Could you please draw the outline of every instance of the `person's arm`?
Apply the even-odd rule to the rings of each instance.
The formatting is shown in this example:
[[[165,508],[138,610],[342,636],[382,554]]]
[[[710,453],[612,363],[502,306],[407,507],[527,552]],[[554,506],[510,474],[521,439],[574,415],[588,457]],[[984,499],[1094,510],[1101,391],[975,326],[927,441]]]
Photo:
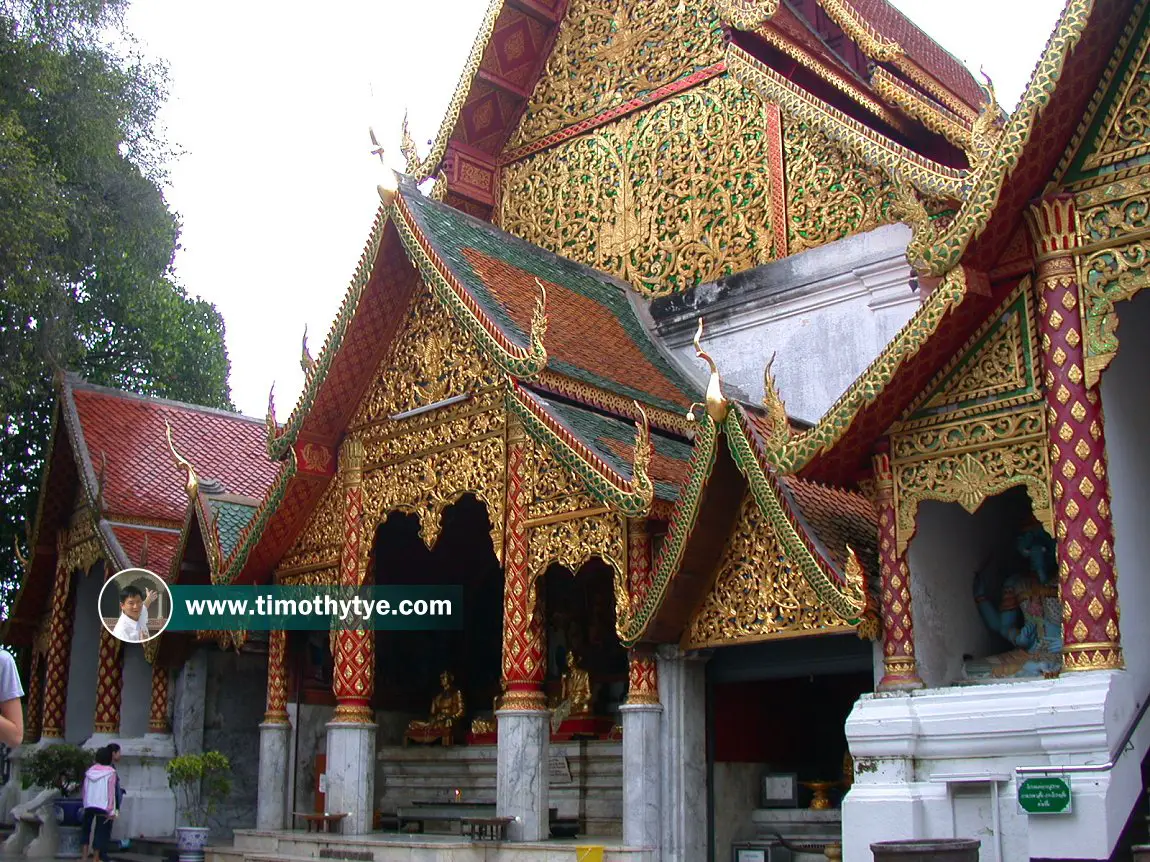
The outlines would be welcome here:
[[[13,748],[22,744],[24,733],[24,724],[21,700],[17,698],[0,702],[0,741]]]

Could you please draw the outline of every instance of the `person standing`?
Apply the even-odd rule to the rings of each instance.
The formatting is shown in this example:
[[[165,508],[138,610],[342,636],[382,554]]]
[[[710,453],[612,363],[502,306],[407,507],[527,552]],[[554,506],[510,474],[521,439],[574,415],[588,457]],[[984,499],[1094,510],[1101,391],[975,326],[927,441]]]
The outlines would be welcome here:
[[[90,850],[94,862],[107,862],[111,829],[118,812],[116,771],[112,765],[113,757],[111,746],[104,746],[96,752],[96,762],[86,771],[82,788],[82,798],[84,809],[82,827],[86,842],[81,855],[82,862],[87,859]]]
[[[4,649],[0,649],[0,741],[13,748],[23,743],[24,723],[21,699],[24,694],[15,660],[12,654]]]

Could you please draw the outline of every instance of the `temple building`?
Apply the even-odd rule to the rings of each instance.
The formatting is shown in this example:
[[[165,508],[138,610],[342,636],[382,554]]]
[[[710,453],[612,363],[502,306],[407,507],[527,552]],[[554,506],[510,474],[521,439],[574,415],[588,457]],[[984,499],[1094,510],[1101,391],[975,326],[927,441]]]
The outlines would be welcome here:
[[[878,840],[979,838],[984,860],[1106,859],[1146,836],[1142,764],[1150,744],[1150,588],[1138,561],[1147,558],[1150,307],[1136,297],[1146,281],[1150,0],[1069,0],[1013,115],[960,64],[884,0],[492,0],[441,128],[425,154],[404,134],[405,172],[381,176],[381,206],[339,312],[286,419],[271,400],[264,420],[107,390],[63,374],[39,508],[24,549],[26,576],[3,635],[23,659],[28,733],[13,762],[50,743],[120,741],[127,795],[116,835],[169,836],[181,818],[163,771],[174,754],[216,749],[231,757],[236,785],[214,824],[219,862],[366,849],[377,858],[576,859],[576,846],[600,846],[612,862],[739,862],[739,850],[864,862]],[[174,585],[453,585],[465,596],[459,631],[167,632],[142,647],[120,646],[89,611],[106,578],[127,567],[149,568]],[[1028,813],[1018,799],[1034,778],[1069,789],[1059,813]],[[300,814],[335,814],[340,834],[303,832]],[[29,795],[12,780],[0,793],[3,813]],[[476,850],[476,824],[497,832]]]

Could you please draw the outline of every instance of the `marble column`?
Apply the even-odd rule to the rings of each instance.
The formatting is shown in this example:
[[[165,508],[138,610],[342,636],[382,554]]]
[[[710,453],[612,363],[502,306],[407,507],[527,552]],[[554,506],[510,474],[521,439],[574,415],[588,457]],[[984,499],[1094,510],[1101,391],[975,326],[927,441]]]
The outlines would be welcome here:
[[[661,807],[662,799],[661,729],[663,708],[659,700],[657,662],[652,650],[631,650],[628,697],[625,704],[620,707],[623,730],[623,840],[626,847],[659,849],[662,834]]]
[[[705,655],[697,653],[685,654],[675,646],[662,645],[657,650],[657,668],[660,697],[663,709],[660,731],[660,746],[662,751],[661,838],[661,862],[694,862],[707,858],[708,834]]]
[[[1073,197],[1061,194],[1035,203],[1026,214],[1033,241],[1036,265],[1036,289],[1050,459],[1060,590],[1063,609],[1063,671],[1123,669],[1109,486],[1105,455],[1104,420],[1099,386],[1088,386],[1085,379],[1084,339],[1074,250],[1079,242]]]
[[[27,680],[27,688],[25,730],[23,739],[24,743],[34,743],[39,740],[41,731],[43,683],[42,666],[42,654],[38,644],[33,644]]]
[[[372,829],[376,726],[372,706],[374,674],[374,631],[341,629],[337,630],[334,660],[333,691],[337,703],[332,722],[327,723],[326,764],[327,788],[325,800],[329,811],[347,814],[343,827],[346,834],[364,834]],[[353,438],[345,441],[340,453],[340,471],[344,492],[343,542],[340,567],[340,585],[357,590],[362,582],[362,547],[363,519],[362,477],[364,454],[363,442]]]
[[[506,473],[507,501],[505,509],[504,564],[505,571],[502,664],[502,697],[497,716],[497,811],[500,816],[517,818],[507,829],[511,840],[534,841],[549,837],[549,767],[550,716],[542,687],[546,668],[542,602],[528,568],[527,511],[532,493],[529,464],[530,446],[520,421],[509,416],[506,445],[507,458]]]
[[[285,828],[288,780],[287,769],[291,728],[286,708],[286,631],[274,630],[269,633],[267,700],[266,713],[260,727],[260,750],[256,825],[257,829],[278,830]]]
[[[71,589],[71,573],[64,563],[64,543],[62,539],[58,544],[58,563],[54,580],[51,603],[50,634],[43,693],[43,715],[41,729],[41,740],[64,741],[65,719],[73,627],[72,620],[75,602],[75,591]]]
[[[123,660],[122,643],[101,626],[100,638],[95,712],[93,722],[94,735],[115,734],[119,733],[123,674]]]
[[[923,683],[918,673],[914,647],[914,636],[909,579],[910,575],[905,550],[900,551],[897,534],[893,475],[885,439],[873,459],[876,496],[875,503],[879,521],[879,551],[884,674],[877,687],[881,691],[920,689]]]

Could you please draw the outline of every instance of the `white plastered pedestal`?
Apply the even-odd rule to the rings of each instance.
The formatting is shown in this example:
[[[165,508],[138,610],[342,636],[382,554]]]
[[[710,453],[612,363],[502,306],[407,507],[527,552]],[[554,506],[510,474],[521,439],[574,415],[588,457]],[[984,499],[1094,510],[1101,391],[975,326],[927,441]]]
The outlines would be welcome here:
[[[847,722],[846,733],[855,765],[855,783],[843,802],[844,862],[870,862],[872,841],[966,837],[982,839],[982,859],[1013,862],[1038,858],[1108,859],[1133,807],[1142,798],[1140,764],[1150,742],[1150,734],[1141,728],[1134,736],[1132,749],[1121,756],[1113,770],[1067,776],[1073,793],[1072,814],[1028,816],[1018,810],[1016,767],[1106,763],[1136,713],[1132,680],[1124,670],[1070,673],[1059,678],[870,695],[860,698]],[[994,834],[991,781],[998,776],[1000,835]]]
[[[623,730],[623,838],[625,846],[657,849],[660,845],[662,825],[661,814],[662,780],[660,735],[663,708],[660,704],[625,704],[620,707]]]
[[[375,763],[376,723],[332,722],[327,723],[326,760],[326,788],[325,804],[328,812],[348,814],[341,824],[343,835],[365,834],[371,831],[373,823],[373,810]]]
[[[283,830],[287,821],[287,804],[289,743],[291,735],[291,726],[286,720],[282,722],[264,722],[260,724],[260,754],[259,765],[256,828],[263,830]]]
[[[495,713],[498,722],[497,753],[497,812],[499,816],[517,818],[508,825],[507,837],[514,841],[537,841],[547,839],[550,834],[549,811],[549,770],[550,712],[546,710],[500,710]]]

